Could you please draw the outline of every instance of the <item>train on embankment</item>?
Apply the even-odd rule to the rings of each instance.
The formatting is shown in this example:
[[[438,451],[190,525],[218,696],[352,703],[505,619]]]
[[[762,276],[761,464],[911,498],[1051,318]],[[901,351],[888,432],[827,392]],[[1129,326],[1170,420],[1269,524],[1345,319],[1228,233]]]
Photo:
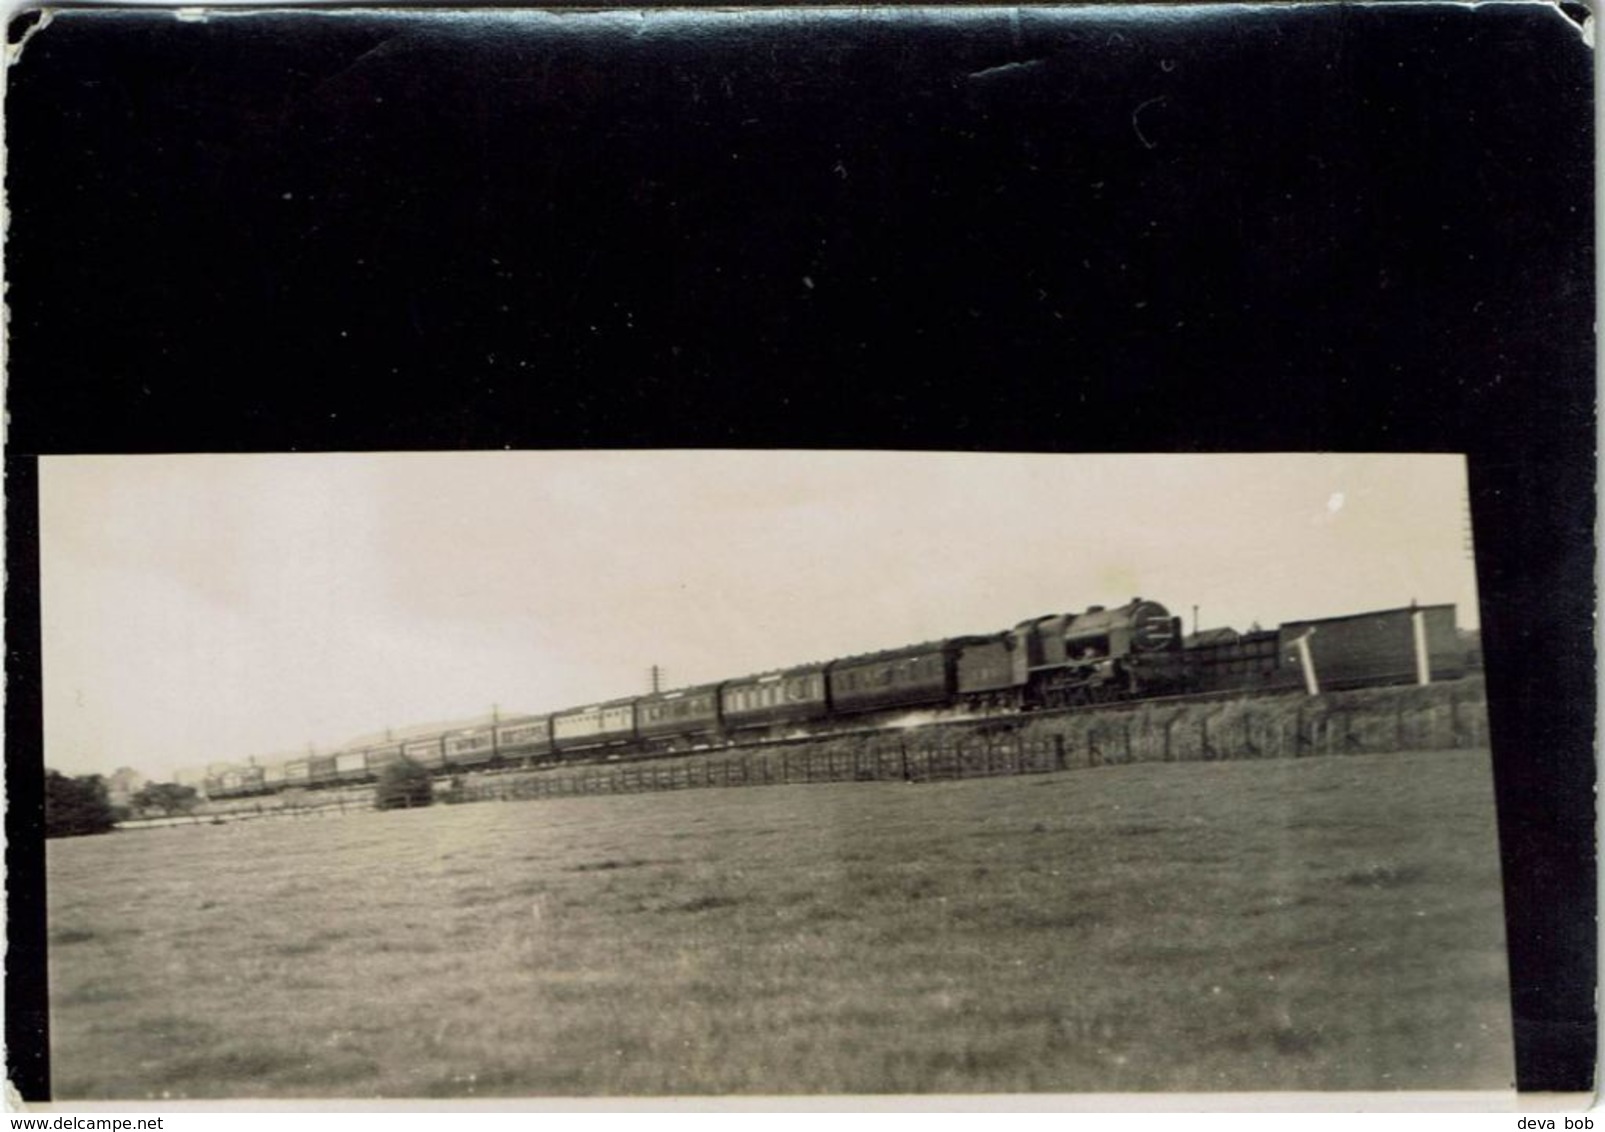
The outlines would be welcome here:
[[[1453,605],[1415,606],[1284,624],[1273,630],[1215,630],[1185,638],[1181,620],[1156,601],[1135,598],[1123,606],[1032,618],[1000,632],[951,638],[556,711],[413,735],[402,740],[355,744],[327,754],[211,767],[202,779],[208,797],[225,798],[372,781],[389,765],[407,759],[444,775],[467,770],[668,754],[800,737],[909,719],[963,719],[1191,694],[1305,689],[1309,692],[1459,678],[1476,662],[1461,639]]]

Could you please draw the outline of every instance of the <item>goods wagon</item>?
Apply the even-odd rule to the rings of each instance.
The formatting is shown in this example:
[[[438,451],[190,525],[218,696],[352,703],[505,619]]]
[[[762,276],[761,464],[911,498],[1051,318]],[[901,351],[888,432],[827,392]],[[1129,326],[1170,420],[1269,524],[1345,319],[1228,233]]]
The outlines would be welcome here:
[[[636,733],[635,700],[631,699],[586,707],[553,714],[552,719],[554,747],[564,752],[608,745],[633,740]]]
[[[351,782],[364,780],[369,774],[367,751],[361,750],[337,752],[334,757],[336,778],[342,782]]]
[[[638,732],[641,738],[657,738],[703,734],[718,730],[720,722],[719,711],[719,685],[711,684],[704,686],[657,693],[641,697],[636,703],[636,719]]]
[[[1296,672],[1290,677],[1281,671],[1284,651],[1281,634],[1274,630],[1229,635],[1217,634],[1187,650],[1188,690],[1209,692],[1268,687],[1297,679]]]
[[[1282,683],[1294,686],[1303,682],[1303,663],[1298,642],[1304,640],[1320,689],[1325,690],[1368,684],[1405,683],[1456,678],[1465,674],[1465,651],[1460,641],[1453,604],[1403,608],[1315,620],[1283,623],[1278,633],[1282,664]]]
[[[727,681],[720,689],[721,714],[728,729],[759,727],[817,719],[828,714],[826,665],[813,664]]]
[[[308,759],[295,759],[284,763],[284,776],[286,785],[293,786],[307,786],[310,781],[310,773]]]

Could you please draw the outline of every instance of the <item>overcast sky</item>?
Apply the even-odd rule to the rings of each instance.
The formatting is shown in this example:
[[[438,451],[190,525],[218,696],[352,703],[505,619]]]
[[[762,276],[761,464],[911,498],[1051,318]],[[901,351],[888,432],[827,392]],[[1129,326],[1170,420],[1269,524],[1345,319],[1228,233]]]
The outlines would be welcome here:
[[[1147,597],[1206,627],[1283,621],[1421,603],[1455,602],[1463,627],[1477,624],[1473,567],[1465,549],[1465,464],[1459,456],[1050,456],[814,452],[582,452],[43,458],[40,475],[46,765],[68,773],[108,772],[126,764],[158,778],[208,762],[324,750],[374,730],[489,712],[545,711],[643,692],[655,663],[673,687],[947,636],[1000,630],[1031,616]]]

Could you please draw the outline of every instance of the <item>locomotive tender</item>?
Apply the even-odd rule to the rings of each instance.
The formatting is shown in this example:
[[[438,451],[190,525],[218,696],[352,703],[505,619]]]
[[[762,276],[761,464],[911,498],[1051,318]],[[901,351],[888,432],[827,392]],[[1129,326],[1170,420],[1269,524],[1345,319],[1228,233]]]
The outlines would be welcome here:
[[[1031,618],[1004,632],[953,638],[531,716],[262,766],[232,767],[206,780],[210,797],[224,797],[371,780],[387,765],[404,758],[441,773],[477,767],[692,750],[921,713],[973,716],[1139,699],[1171,694],[1312,687],[1317,673],[1326,688],[1459,677],[1466,667],[1451,605],[1406,608],[1284,624],[1278,630],[1210,633],[1204,642],[1185,642],[1181,622],[1157,602],[1135,598],[1124,606]]]

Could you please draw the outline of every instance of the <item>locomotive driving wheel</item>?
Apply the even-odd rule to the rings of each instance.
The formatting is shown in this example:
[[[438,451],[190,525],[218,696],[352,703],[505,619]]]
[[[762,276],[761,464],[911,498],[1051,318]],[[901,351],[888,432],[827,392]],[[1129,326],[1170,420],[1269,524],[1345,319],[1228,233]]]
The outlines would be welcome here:
[[[1083,706],[1091,702],[1089,694],[1089,684],[1084,680],[1078,680],[1074,674],[1066,672],[1058,672],[1042,684],[1039,695],[1042,703],[1045,708],[1069,708]]]

